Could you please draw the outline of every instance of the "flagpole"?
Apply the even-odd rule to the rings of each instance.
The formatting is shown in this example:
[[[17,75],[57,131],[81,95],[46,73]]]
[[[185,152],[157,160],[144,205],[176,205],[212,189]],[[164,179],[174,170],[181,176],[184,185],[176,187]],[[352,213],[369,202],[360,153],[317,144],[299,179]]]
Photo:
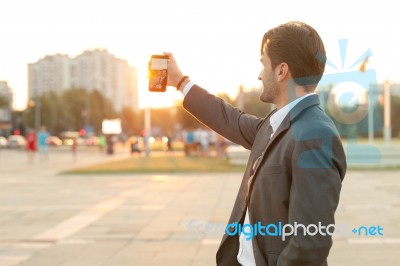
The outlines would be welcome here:
[[[145,147],[145,153],[147,157],[150,156],[150,142],[149,142],[151,135],[151,109],[149,105],[150,104],[148,104],[145,109],[144,124],[145,134],[144,139],[145,137],[145,143],[144,141]]]
[[[374,140],[374,109],[375,102],[374,98],[378,96],[373,94],[376,93],[372,84],[369,84],[368,95],[368,122],[368,140],[369,144],[373,144]],[[368,54],[361,64],[359,68],[359,71],[364,72],[366,71],[366,66],[368,62],[369,56]]]
[[[390,92],[390,88],[391,86],[389,81],[385,81],[384,84],[384,140],[386,143],[390,143],[391,141],[391,111]]]
[[[373,128],[374,122],[374,101],[371,99],[374,99],[373,90],[370,83],[368,94],[369,92],[369,101],[368,106],[369,104],[368,113],[368,140],[369,144],[373,144],[374,140],[374,126]]]

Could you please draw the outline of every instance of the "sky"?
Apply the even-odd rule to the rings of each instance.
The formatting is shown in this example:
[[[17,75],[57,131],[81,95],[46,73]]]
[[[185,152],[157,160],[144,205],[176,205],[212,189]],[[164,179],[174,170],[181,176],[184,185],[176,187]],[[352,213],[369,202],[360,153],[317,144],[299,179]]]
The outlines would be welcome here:
[[[156,107],[172,105],[183,97],[171,87],[165,94],[147,92],[147,64],[152,54],[161,54],[165,51],[173,53],[183,73],[189,76],[192,81],[213,93],[225,92],[234,97],[242,83],[247,89],[261,85],[257,78],[261,69],[260,56],[260,45],[263,34],[269,29],[283,23],[294,20],[302,21],[311,25],[318,31],[324,42],[329,60],[336,68],[326,66],[326,73],[337,73],[354,70],[357,66],[350,68],[369,48],[372,53],[367,68],[375,70],[378,82],[389,80],[394,83],[400,81],[400,54],[397,49],[400,36],[398,32],[396,20],[400,13],[400,3],[392,0],[362,1],[337,0],[333,1],[295,0],[265,1],[253,0],[58,0],[0,0],[0,79],[8,82],[14,93],[14,108],[25,109],[27,101],[27,64],[37,61],[45,56],[60,53],[75,56],[88,49],[105,48],[111,53],[128,61],[131,66],[139,68],[139,107]],[[347,51],[343,63],[339,47],[340,39],[347,39]]]

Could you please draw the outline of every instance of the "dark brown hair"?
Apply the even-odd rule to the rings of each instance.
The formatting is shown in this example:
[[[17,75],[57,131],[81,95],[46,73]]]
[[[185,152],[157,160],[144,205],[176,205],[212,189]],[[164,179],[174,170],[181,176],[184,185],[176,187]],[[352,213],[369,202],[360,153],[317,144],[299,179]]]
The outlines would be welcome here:
[[[326,59],[326,54],[323,42],[316,30],[310,26],[302,22],[293,21],[281,25],[266,32],[263,38],[261,48],[261,54],[265,53],[265,46],[267,49],[267,54],[270,58],[272,67],[274,68],[281,63],[287,63],[290,71],[295,82],[299,85],[305,86],[306,91],[313,91],[320,80],[324,72]]]

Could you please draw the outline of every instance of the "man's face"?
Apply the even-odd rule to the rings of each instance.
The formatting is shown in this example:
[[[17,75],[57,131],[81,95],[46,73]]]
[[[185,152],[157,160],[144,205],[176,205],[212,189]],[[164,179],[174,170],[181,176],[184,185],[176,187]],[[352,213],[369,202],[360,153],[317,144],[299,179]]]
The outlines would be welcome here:
[[[263,85],[263,90],[261,95],[260,96],[260,100],[267,103],[274,103],[277,96],[279,92],[276,80],[274,71],[272,68],[270,59],[268,55],[267,54],[266,48],[264,48],[264,52],[262,55],[260,60],[262,64],[262,69],[260,74],[259,75],[258,79],[262,81]]]

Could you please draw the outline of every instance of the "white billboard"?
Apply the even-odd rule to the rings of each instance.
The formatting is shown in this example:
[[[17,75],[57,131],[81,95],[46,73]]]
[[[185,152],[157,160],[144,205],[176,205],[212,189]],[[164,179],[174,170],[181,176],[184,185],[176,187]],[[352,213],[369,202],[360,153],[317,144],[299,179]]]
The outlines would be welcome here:
[[[120,119],[108,119],[102,121],[102,133],[105,134],[120,134],[122,131],[121,127],[121,123]]]

